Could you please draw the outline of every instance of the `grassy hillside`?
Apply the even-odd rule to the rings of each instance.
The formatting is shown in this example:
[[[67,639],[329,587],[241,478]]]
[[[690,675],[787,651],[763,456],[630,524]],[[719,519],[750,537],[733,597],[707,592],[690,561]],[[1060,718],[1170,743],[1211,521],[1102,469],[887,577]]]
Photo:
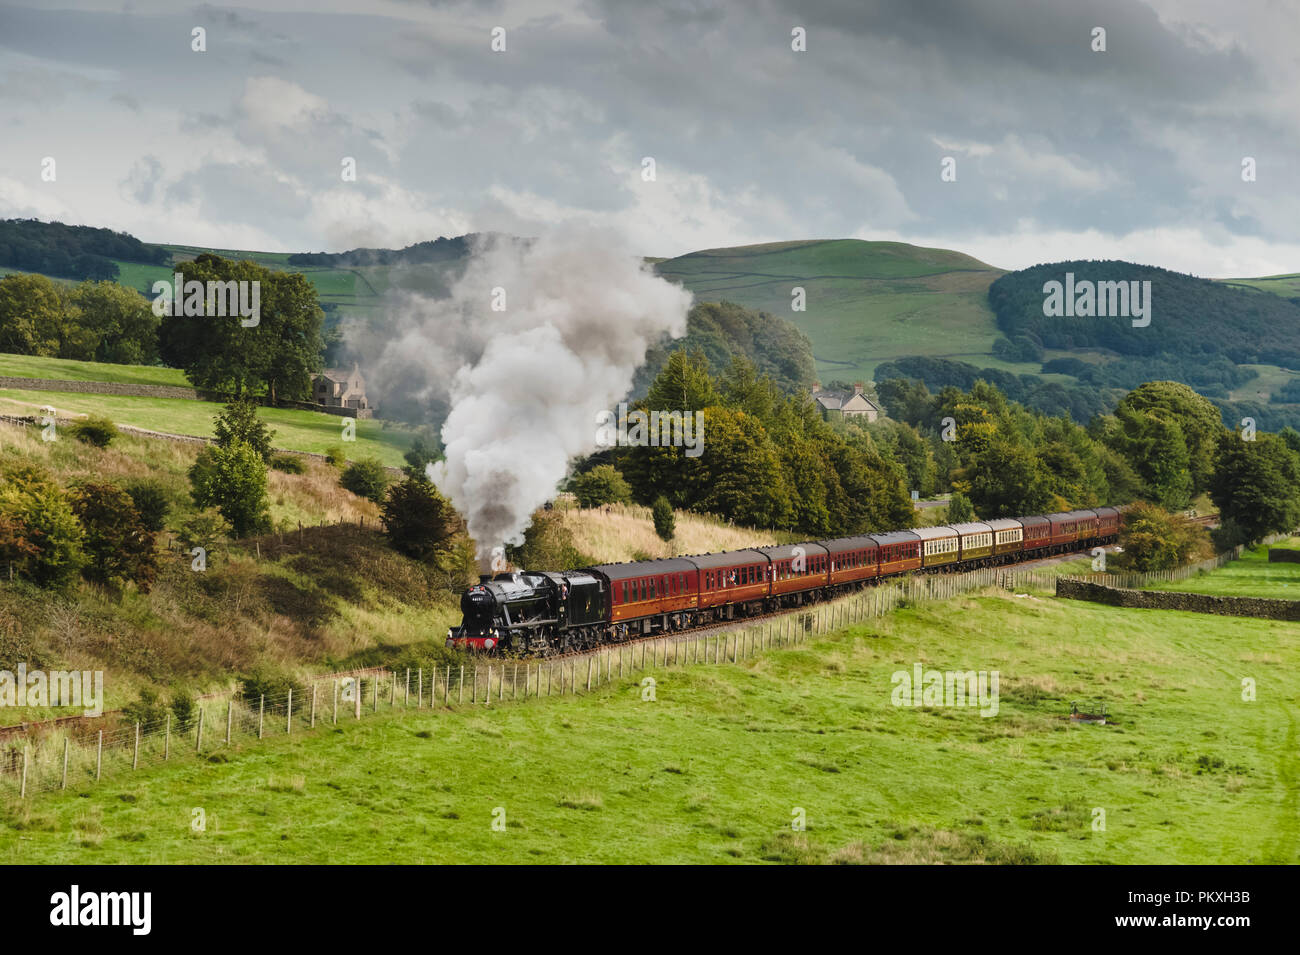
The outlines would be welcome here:
[[[1300,563],[1268,563],[1268,547],[1259,547],[1252,551],[1246,551],[1241,558],[1213,571],[1203,573],[1183,581],[1151,583],[1146,589],[1206,594],[1217,596],[1245,596],[1300,600]],[[1271,545],[1280,548],[1294,548],[1300,545],[1296,539],[1288,539]]]
[[[801,647],[770,651],[744,664],[656,670],[656,701],[643,703],[637,675],[591,695],[376,717],[236,751],[225,762],[176,761],[112,779],[81,794],[51,794],[8,806],[0,830],[0,862],[337,862],[343,844],[350,862],[625,862],[890,862],[1293,863],[1300,861],[1294,711],[1300,699],[1300,627],[1235,618],[1206,623],[1196,615],[1128,610],[992,592],[939,605],[909,609]],[[972,709],[895,707],[892,674],[918,663],[938,669],[997,669],[1001,676],[999,714],[985,719]],[[1114,719],[1110,726],[1071,725],[1068,703],[1102,697]],[[1241,674],[1259,679],[1259,702],[1240,703]],[[195,835],[188,826],[193,806],[206,810],[208,831]],[[806,812],[807,832],[790,828],[796,807]],[[507,814],[504,833],[490,828],[497,809]],[[1105,829],[1093,830],[1097,809],[1105,810]]]
[[[660,262],[656,268],[663,277],[685,284],[702,301],[727,300],[787,317],[811,338],[820,379],[871,379],[877,363],[906,355],[979,358],[1000,365],[990,354],[997,330],[986,300],[988,286],[1003,272],[962,253],[895,243],[846,239],[801,241],[701,251]],[[791,311],[791,290],[796,285],[807,289],[807,310],[801,313]],[[1007,366],[1022,371],[1038,370],[1035,366]]]
[[[576,507],[562,511],[565,526],[571,533],[575,549],[597,562],[618,562],[672,556],[676,554],[695,554],[769,545],[794,539],[787,533],[737,527],[718,519],[683,511],[675,511],[675,536],[673,542],[664,542],[656,535],[650,509],[637,506],[612,505],[608,511],[603,508],[581,509]]]
[[[15,389],[0,389],[0,413],[31,415],[44,405],[53,406],[60,416],[94,414],[107,416],[116,423],[167,433],[211,437],[213,433],[213,420],[223,407],[219,404],[205,401]],[[404,452],[410,448],[413,434],[406,430],[374,419],[356,421],[356,441],[341,441],[343,422],[353,420],[317,412],[282,408],[259,408],[258,413],[275,431],[273,445],[290,450],[322,453],[331,447],[340,447],[350,460],[373,455],[389,466],[402,466]],[[131,368],[136,366],[103,366]]]
[[[182,370],[158,366],[116,364],[44,357],[0,353],[0,376],[37,378],[183,387],[192,387]]]

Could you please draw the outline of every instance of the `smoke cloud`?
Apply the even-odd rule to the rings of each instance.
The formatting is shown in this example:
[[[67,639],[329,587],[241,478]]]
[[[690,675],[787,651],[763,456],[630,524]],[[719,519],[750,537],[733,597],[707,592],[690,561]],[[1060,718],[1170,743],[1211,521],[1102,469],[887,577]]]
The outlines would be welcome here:
[[[496,545],[519,542],[534,510],[554,495],[572,457],[596,451],[596,413],[625,397],[651,343],[685,334],[691,293],[654,275],[623,239],[604,231],[565,229],[528,242],[496,236],[476,237],[471,256],[445,298],[399,292],[387,324],[389,337],[378,355],[367,355],[367,378],[378,381],[402,380],[427,405],[449,407],[441,430],[446,460],[430,466],[430,477],[464,516],[482,562]],[[490,307],[503,296],[504,311]]]

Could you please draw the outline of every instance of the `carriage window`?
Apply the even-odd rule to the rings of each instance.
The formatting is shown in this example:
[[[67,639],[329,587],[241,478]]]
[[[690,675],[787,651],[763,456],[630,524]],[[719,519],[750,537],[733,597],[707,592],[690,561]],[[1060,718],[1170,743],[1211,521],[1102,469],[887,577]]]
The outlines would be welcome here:
[[[622,583],[622,602],[627,604],[628,600],[628,583],[625,579]]]

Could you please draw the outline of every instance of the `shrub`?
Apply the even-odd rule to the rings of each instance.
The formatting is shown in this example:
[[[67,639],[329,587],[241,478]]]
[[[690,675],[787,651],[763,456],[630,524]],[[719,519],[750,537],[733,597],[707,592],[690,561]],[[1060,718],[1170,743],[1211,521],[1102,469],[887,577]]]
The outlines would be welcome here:
[[[666,497],[661,495],[655,499],[652,508],[652,515],[656,534],[665,542],[673,540],[675,532],[675,517],[672,507]]]
[[[168,710],[156,690],[146,686],[141,689],[138,700],[123,706],[122,716],[125,721],[132,724],[139,723],[142,733],[164,725]]]
[[[1120,543],[1123,549],[1114,562],[1122,569],[1144,572],[1169,569],[1209,556],[1212,549],[1207,531],[1179,515],[1172,514],[1153,504],[1141,502],[1130,507],[1124,514],[1120,532]]]
[[[177,689],[172,692],[171,697],[170,708],[173,718],[179,729],[185,730],[194,722],[196,711],[196,704],[193,696],[187,690]]]
[[[83,547],[88,559],[85,569],[85,576],[100,583],[135,582],[143,592],[148,592],[157,573],[158,567],[154,536],[143,524],[130,496],[123,490],[111,484],[88,483],[72,489],[70,496],[72,507],[84,529]]]
[[[241,694],[245,703],[252,707],[257,707],[264,696],[267,710],[286,708],[289,689],[297,689],[292,676],[263,666],[241,678]],[[301,693],[294,694],[301,699]]]
[[[110,420],[101,416],[91,416],[75,423],[70,427],[74,437],[83,442],[102,448],[108,447],[119,433],[114,423]]]
[[[229,524],[235,537],[242,537],[261,532],[269,526],[266,464],[253,447],[236,439],[229,447],[211,446],[202,449],[189,473],[194,501],[200,507],[216,507]]]
[[[183,523],[179,529],[178,538],[187,548],[199,546],[209,549],[218,544],[225,542],[230,532],[229,524],[214,507],[199,511]]]
[[[162,485],[152,481],[138,481],[127,485],[125,490],[133,502],[142,524],[148,531],[156,533],[163,530],[170,505]]]
[[[450,550],[450,540],[459,528],[459,519],[451,505],[428,481],[413,477],[408,477],[390,489],[381,509],[381,515],[386,535],[391,546],[402,554],[427,563],[437,563]]]
[[[340,484],[346,489],[357,495],[379,503],[384,500],[384,496],[390,482],[389,477],[382,463],[373,457],[367,457],[353,463],[345,469],[340,479]]]
[[[347,463],[345,454],[342,449],[336,446],[331,446],[325,450],[324,454],[331,465],[337,468],[342,469]]]
[[[15,473],[10,471],[8,483],[0,488],[0,559],[14,574],[44,586],[58,587],[70,582],[88,561],[82,545],[86,534],[64,492],[52,483],[41,480],[33,471],[23,471],[14,481]]]
[[[300,457],[292,455],[286,455],[282,454],[273,456],[269,465],[274,469],[284,473],[295,474],[301,474],[305,472],[305,465]]]

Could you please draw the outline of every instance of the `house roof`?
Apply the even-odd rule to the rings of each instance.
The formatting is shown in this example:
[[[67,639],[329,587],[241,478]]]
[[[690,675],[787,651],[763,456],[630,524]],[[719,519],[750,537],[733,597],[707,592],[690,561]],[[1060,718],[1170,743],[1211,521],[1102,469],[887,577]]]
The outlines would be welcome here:
[[[826,410],[841,410],[851,401],[855,398],[860,398],[870,407],[879,411],[880,407],[862,392],[846,392],[814,390],[811,397]]]

